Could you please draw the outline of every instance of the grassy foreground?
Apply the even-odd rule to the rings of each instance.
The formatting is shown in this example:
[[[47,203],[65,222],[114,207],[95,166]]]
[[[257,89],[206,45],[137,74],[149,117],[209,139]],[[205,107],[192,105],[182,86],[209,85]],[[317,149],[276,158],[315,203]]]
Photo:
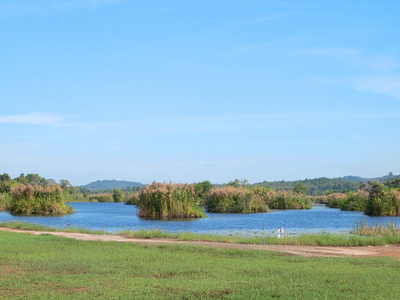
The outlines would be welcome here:
[[[81,241],[49,235],[35,235],[7,232],[0,232],[0,295],[6,299],[38,298],[43,299],[121,298],[132,299],[207,299],[211,298],[246,299],[286,298],[299,299],[371,299],[397,299],[400,292],[400,262],[389,258],[369,259],[341,258],[306,258],[264,251],[251,251],[213,248],[179,245],[167,245],[153,246],[111,242]]]

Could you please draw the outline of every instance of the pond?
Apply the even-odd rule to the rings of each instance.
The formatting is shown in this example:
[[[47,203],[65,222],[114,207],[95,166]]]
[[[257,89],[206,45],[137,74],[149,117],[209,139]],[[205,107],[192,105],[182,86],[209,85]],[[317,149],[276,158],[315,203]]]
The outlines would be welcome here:
[[[246,214],[232,214],[206,213],[207,217],[199,219],[159,220],[148,220],[137,217],[137,206],[129,205],[122,203],[67,203],[77,211],[71,215],[53,217],[45,216],[14,216],[6,212],[0,212],[0,222],[7,221],[22,221],[32,223],[37,223],[52,227],[60,228],[77,227],[95,230],[101,230],[113,233],[119,231],[127,229],[135,230],[146,229],[160,229],[164,231],[175,232],[188,231],[198,233],[214,233],[227,235],[231,234],[254,235],[276,233],[278,228],[284,227],[286,234],[295,234],[303,232],[349,232],[358,221],[365,220],[368,225],[373,225],[393,220],[400,228],[400,217],[373,217],[367,216],[362,212],[348,212],[317,205],[308,210],[301,210],[273,211],[268,213]]]

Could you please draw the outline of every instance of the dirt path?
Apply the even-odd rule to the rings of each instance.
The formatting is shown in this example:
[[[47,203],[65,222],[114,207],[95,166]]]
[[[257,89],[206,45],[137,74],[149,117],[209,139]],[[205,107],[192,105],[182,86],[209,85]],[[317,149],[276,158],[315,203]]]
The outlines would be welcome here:
[[[131,238],[119,235],[99,235],[78,233],[60,232],[50,232],[23,230],[4,228],[0,228],[0,231],[6,231],[24,233],[28,233],[36,235],[43,234],[48,234],[81,240],[92,241],[96,240],[105,241],[128,242],[132,243],[149,244],[157,245],[158,244],[178,244],[199,245],[209,247],[213,247],[237,249],[266,250],[290,253],[290,254],[307,257],[361,257],[384,256],[390,256],[400,261],[400,245],[357,247],[344,247],[322,246],[309,246],[287,245],[265,245],[243,244],[236,244],[217,242],[195,241],[180,241],[172,239],[157,239]]]

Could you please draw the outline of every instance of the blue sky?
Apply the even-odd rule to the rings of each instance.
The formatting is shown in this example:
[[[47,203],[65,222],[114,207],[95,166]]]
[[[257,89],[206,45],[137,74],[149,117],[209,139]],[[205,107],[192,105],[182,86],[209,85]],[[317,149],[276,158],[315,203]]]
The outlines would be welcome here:
[[[365,177],[383,176],[389,172],[400,174],[400,40],[398,36],[400,3],[395,1],[172,1],[90,0],[1,0],[0,8],[0,171],[16,178],[21,173],[38,173],[46,178],[67,179],[74,185],[81,185],[100,179],[117,179],[150,183],[154,181],[193,182],[209,180],[213,183],[222,183],[239,178],[254,182],[354,175]]]

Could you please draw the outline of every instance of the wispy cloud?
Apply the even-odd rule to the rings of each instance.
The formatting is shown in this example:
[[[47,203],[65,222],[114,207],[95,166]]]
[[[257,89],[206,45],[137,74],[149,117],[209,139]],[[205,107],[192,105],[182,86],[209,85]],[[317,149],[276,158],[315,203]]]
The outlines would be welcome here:
[[[61,121],[63,118],[59,116],[55,116],[50,114],[44,113],[35,112],[30,114],[20,115],[0,116],[0,123],[7,124],[24,124],[41,125],[62,126]]]
[[[398,99],[400,99],[400,75],[388,74],[381,75],[365,76],[358,77],[353,79],[353,83],[356,89],[361,91],[365,91],[380,94],[389,95]]]
[[[319,56],[336,60],[345,65],[351,66],[360,74],[352,77],[345,76],[333,78],[325,78],[321,81],[316,80],[321,83],[325,82],[326,84],[333,83],[335,84],[340,83],[351,84],[354,89],[361,91],[369,92],[394,97],[400,99],[400,62],[391,56],[386,54],[382,55],[380,54],[369,55],[362,51],[352,48],[317,48],[313,49],[310,49],[300,52],[301,54]]]

